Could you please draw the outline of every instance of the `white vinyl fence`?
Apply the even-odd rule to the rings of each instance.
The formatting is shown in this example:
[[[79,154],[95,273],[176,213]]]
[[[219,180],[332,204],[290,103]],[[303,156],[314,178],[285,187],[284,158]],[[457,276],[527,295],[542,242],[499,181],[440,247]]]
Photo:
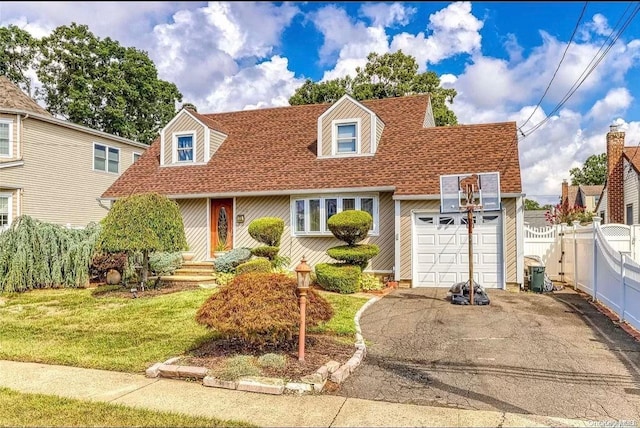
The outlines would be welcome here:
[[[636,236],[640,225],[630,226],[618,224],[600,225],[600,218],[595,217],[592,225],[580,226],[577,221],[572,225],[564,225],[550,227],[545,231],[538,230],[532,231],[525,230],[525,255],[536,255],[542,258],[547,268],[554,272],[557,266],[554,258],[548,255],[560,253],[558,276],[565,282],[587,293],[595,300],[599,301],[618,315],[621,321],[625,321],[640,330],[640,265],[638,261],[638,243]],[[553,234],[547,230],[552,230],[556,240],[552,243],[545,242],[546,247],[540,242],[544,233]],[[551,239],[545,234],[544,238]]]
[[[532,255],[540,257],[545,267],[545,271],[552,280],[562,281],[561,272],[561,264],[562,252],[560,234],[562,230],[561,225],[546,227],[536,228],[525,226],[524,233],[524,256]]]

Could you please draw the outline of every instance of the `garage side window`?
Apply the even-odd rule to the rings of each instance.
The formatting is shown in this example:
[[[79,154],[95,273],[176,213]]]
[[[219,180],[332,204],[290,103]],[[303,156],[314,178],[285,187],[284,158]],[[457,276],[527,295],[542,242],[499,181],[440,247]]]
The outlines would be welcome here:
[[[292,231],[295,236],[333,236],[327,225],[330,218],[334,215],[340,212],[350,210],[361,210],[369,213],[373,219],[373,224],[370,230],[370,234],[378,234],[379,217],[378,196],[323,196],[321,197],[309,197],[292,199],[291,212],[292,224],[294,224]]]

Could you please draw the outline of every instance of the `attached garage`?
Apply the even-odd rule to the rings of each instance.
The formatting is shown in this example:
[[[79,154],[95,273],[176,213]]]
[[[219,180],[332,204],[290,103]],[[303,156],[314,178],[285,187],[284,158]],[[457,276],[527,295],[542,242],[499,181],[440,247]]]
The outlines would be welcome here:
[[[449,287],[458,282],[468,281],[469,275],[467,214],[446,214],[423,212],[415,212],[412,218],[412,233],[413,287]],[[474,216],[473,242],[474,280],[485,288],[505,288],[503,252],[503,216],[501,211],[478,213]]]

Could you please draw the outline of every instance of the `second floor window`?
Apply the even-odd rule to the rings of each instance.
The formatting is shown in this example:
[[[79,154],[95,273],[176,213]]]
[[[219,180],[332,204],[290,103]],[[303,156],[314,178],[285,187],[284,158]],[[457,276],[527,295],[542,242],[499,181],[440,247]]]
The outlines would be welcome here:
[[[342,124],[336,124],[336,153],[340,154],[343,153],[356,153],[357,149],[357,123],[346,123]]]
[[[0,156],[11,156],[12,147],[11,146],[12,143],[11,138],[11,124],[6,122],[0,122]]]
[[[191,162],[194,160],[194,156],[193,135],[180,135],[176,137],[177,139],[176,143],[177,153],[177,162]]]
[[[120,149],[99,144],[94,144],[94,170],[115,173],[119,173],[119,165]]]

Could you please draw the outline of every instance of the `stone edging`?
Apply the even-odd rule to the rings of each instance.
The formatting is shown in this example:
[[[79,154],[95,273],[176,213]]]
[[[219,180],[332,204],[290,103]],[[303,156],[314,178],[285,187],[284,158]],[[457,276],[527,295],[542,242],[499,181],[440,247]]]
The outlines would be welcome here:
[[[340,385],[359,366],[366,355],[366,347],[360,325],[360,317],[368,307],[381,298],[376,296],[368,300],[358,311],[354,317],[356,332],[355,353],[342,367],[337,361],[330,361],[319,368],[315,373],[303,377],[300,382],[291,382],[285,383],[281,378],[257,377],[242,377],[235,381],[225,381],[208,375],[208,369],[201,367],[175,365],[182,357],[173,357],[163,363],[155,363],[144,372],[146,376],[152,378],[162,377],[173,378],[201,379],[203,386],[279,395],[284,393],[285,389],[289,391],[301,393],[321,392],[328,379]]]

